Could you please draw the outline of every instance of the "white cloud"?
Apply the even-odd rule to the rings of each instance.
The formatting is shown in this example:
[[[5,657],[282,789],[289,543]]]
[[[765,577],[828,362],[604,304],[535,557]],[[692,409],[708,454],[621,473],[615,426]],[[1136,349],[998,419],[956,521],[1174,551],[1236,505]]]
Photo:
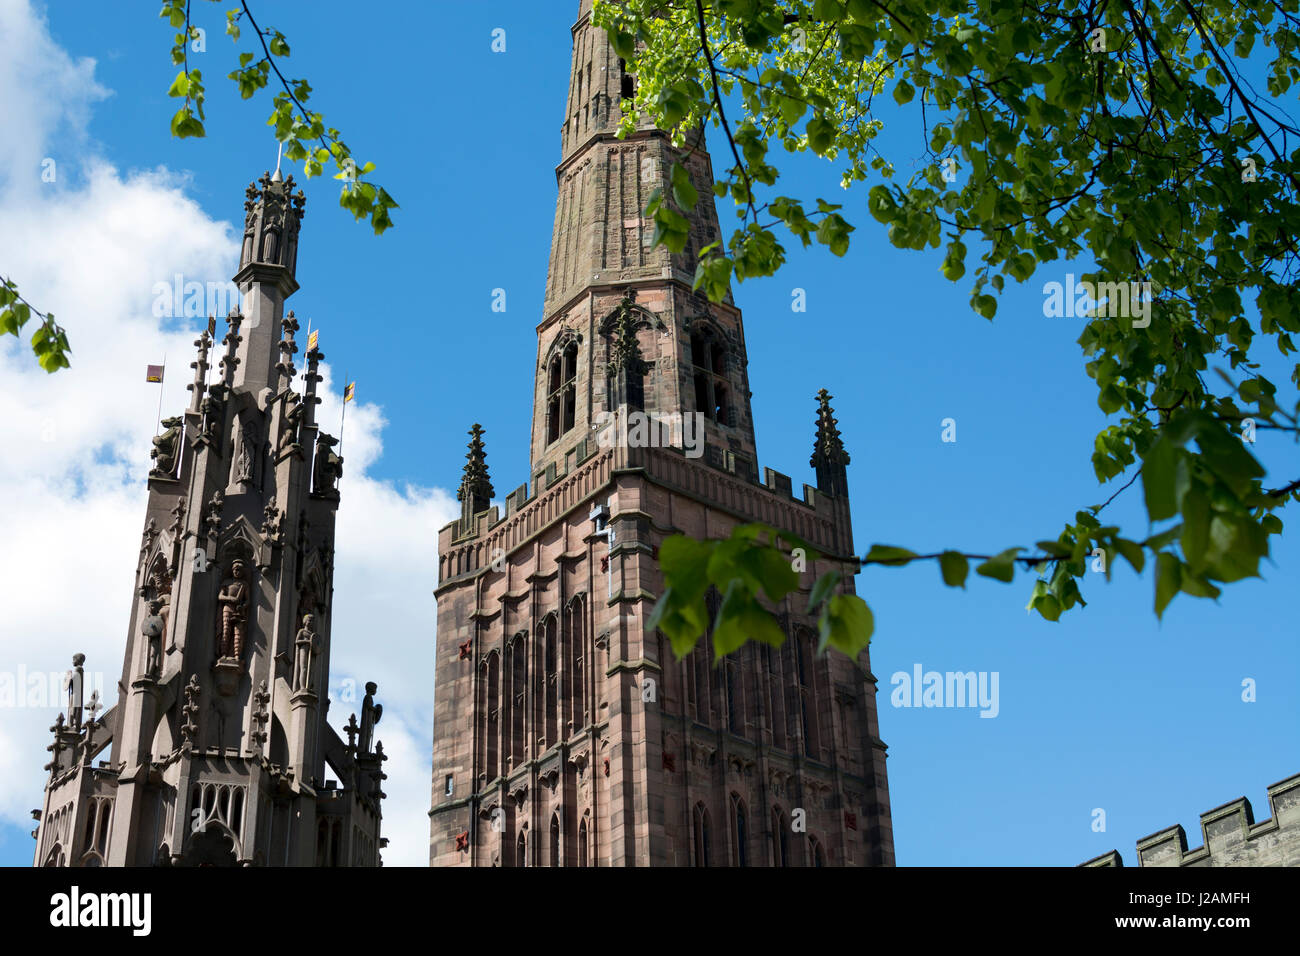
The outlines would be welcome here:
[[[145,478],[158,407],[158,386],[144,383],[144,364],[168,361],[162,413],[174,414],[187,404],[194,321],[152,317],[153,285],[178,273],[202,282],[223,280],[233,273],[238,253],[236,230],[185,195],[187,178],[164,168],[125,175],[85,145],[87,112],[108,93],[95,82],[93,60],[71,60],[27,2],[0,0],[0,34],[6,37],[6,56],[0,59],[0,98],[6,118],[0,154],[0,274],[15,278],[24,297],[56,316],[72,338],[72,368],[50,376],[36,367],[25,340],[0,337],[0,594],[0,674],[63,671],[76,651],[87,653],[87,671],[99,675],[109,701],[116,698],[146,498]],[[423,865],[427,860],[436,532],[457,511],[452,496],[439,489],[394,486],[366,475],[382,453],[382,409],[360,401],[349,406],[337,540],[331,682],[376,680],[387,712],[377,732],[389,754],[385,827],[387,864]],[[50,725],[59,706],[11,709],[0,726],[0,820],[28,827],[30,808],[39,805]],[[340,399],[326,366],[320,421],[336,421]],[[48,154],[59,162],[56,182],[42,183],[40,161]],[[329,716],[337,728],[358,705],[338,702]],[[239,210],[243,197],[232,195],[227,213]]]

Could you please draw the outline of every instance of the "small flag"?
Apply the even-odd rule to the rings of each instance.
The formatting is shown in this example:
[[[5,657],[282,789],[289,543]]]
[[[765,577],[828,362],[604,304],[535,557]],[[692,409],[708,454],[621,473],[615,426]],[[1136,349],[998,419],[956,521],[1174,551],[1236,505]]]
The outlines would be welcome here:
[[[345,387],[344,399],[345,403],[350,402],[355,398],[356,383],[354,382]]]
[[[216,319],[215,315],[210,315],[208,319],[207,330],[209,337],[215,339],[216,325]]]
[[[147,365],[146,381],[152,383],[163,383],[164,366],[158,365]]]
[[[310,352],[317,350],[319,335],[319,330],[314,330],[309,333],[307,343],[307,351]]]

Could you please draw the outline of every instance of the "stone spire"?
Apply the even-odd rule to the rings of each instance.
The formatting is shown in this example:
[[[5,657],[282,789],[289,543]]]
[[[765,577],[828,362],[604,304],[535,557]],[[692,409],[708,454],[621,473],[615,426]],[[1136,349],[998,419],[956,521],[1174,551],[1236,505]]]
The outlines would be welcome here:
[[[530,474],[562,476],[596,446],[601,420],[623,408],[690,417],[706,433],[699,445],[707,464],[751,479],[757,472],[743,323],[729,291],[720,303],[712,303],[693,287],[700,251],[721,238],[712,168],[701,125],[679,147],[645,115],[637,115],[634,129],[619,137],[624,107],[636,98],[638,78],[611,45],[606,30],[592,22],[590,1],[583,0],[572,30],[573,45],[567,103],[561,127],[561,160],[556,169],[558,191],[535,373]],[[692,208],[678,210],[688,223],[685,249],[676,253],[653,243],[654,221],[643,214],[656,190],[671,201],[673,168],[684,168],[699,198]]]
[[[817,394],[818,408],[814,451],[810,461],[816,472],[818,489],[828,494],[848,497],[847,468],[851,458],[844,447],[830,401],[832,397],[824,387]]]
[[[462,480],[456,496],[462,503],[462,525],[467,527],[475,515],[488,509],[494,492],[489,476],[486,463],[486,453],[482,439],[483,429],[480,424],[475,423],[469,433],[471,439],[468,445],[467,461]]]
[[[156,438],[117,703],[101,714],[100,698],[85,687],[85,655],[76,655],[69,677],[66,714],[57,725],[33,861],[41,866],[230,865],[379,865],[381,812],[371,768],[337,758],[344,746],[327,719],[338,477],[343,461],[315,423],[321,352],[307,350],[305,385],[297,386],[298,323],[283,301],[297,288],[294,272],[302,195],[269,174],[249,190],[245,239],[237,281],[243,300],[229,312],[223,341],[216,343],[216,315],[197,337],[189,408]]]
[[[295,193],[293,176],[279,180],[266,173],[255,183],[248,186],[244,205],[246,217],[239,269],[234,278],[243,296],[243,310],[246,320],[246,334],[239,350],[240,364],[233,386],[244,387],[256,394],[265,388],[277,386],[280,336],[285,300],[299,288],[295,278],[300,224],[304,215],[305,197],[301,189]]]

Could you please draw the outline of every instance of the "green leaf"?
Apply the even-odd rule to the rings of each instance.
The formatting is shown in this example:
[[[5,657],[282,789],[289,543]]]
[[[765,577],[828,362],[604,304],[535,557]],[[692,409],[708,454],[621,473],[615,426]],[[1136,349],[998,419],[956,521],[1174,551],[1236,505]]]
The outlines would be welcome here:
[[[969,562],[965,556],[952,550],[946,550],[940,555],[939,560],[942,577],[945,584],[950,587],[960,587],[964,588],[969,569]]]
[[[1197,443],[1204,456],[1207,465],[1239,496],[1247,492],[1253,481],[1264,476],[1265,471],[1247,450],[1242,440],[1219,424],[1207,419],[1197,432]]]
[[[1058,622],[1062,608],[1058,599],[1052,594],[1046,581],[1040,579],[1036,582],[1029,602],[1026,606],[1027,610],[1036,611],[1045,619],[1052,622]]]
[[[836,131],[835,126],[821,115],[817,114],[810,118],[806,127],[809,146],[817,155],[825,155],[831,148],[834,142]]]
[[[972,305],[981,316],[992,321],[996,313],[997,309],[997,300],[992,295],[982,294],[971,298]]]
[[[1015,555],[1022,549],[1017,547],[1007,549],[976,567],[977,574],[1007,583],[1011,582],[1014,578],[1015,568]]]
[[[1117,537],[1114,542],[1121,555],[1128,561],[1138,575],[1143,571],[1145,560],[1144,552],[1141,545],[1133,541]]]
[[[797,589],[799,584],[799,575],[794,570],[790,558],[777,548],[770,546],[758,546],[747,549],[737,557],[737,565],[744,568],[749,578],[757,581],[765,595],[773,602],[780,602],[791,592]]]
[[[674,163],[671,170],[671,186],[674,200],[683,211],[693,211],[698,199],[698,193],[691,181],[689,172],[684,165]]]
[[[855,657],[869,645],[874,629],[874,617],[866,602],[856,595],[837,594],[828,602],[819,622],[821,635],[820,648],[824,649],[828,645],[851,657]]]
[[[1204,556],[1209,577],[1226,582],[1231,582],[1258,575],[1258,560],[1268,554],[1267,532],[1247,516],[1238,514],[1215,513],[1210,522],[1208,545]]]
[[[916,553],[905,548],[877,544],[872,546],[870,550],[863,560],[868,563],[878,563],[888,566],[903,566],[916,557]]]
[[[670,586],[661,596],[652,612],[647,625],[651,630],[658,629],[668,637],[675,655],[679,660],[691,651],[699,637],[707,630],[708,622],[707,611],[702,600],[687,602]]]
[[[1189,568],[1193,574],[1199,574],[1205,565],[1203,560],[1209,541],[1209,535],[1211,512],[1209,499],[1199,483],[1192,483],[1183,496],[1182,505],[1183,529],[1180,538],[1181,550]]]
[[[1158,618],[1162,618],[1163,613],[1168,604],[1180,589],[1181,571],[1181,565],[1177,557],[1167,552],[1162,552],[1157,555],[1156,570],[1155,601],[1155,611]]]
[[[842,577],[841,571],[831,570],[822,575],[815,583],[810,593],[807,612],[812,613],[829,597]]]
[[[747,640],[752,639],[774,646],[779,646],[785,641],[786,634],[772,615],[761,607],[739,581],[732,581],[719,608],[713,634],[713,646],[716,659],[740,648]]]
[[[1177,511],[1175,490],[1178,450],[1167,436],[1161,436],[1144,457],[1142,478],[1148,518],[1153,522],[1172,517]]]
[[[914,88],[904,79],[899,79],[894,88],[893,93],[893,97],[897,103],[901,105],[910,102],[914,95]]]

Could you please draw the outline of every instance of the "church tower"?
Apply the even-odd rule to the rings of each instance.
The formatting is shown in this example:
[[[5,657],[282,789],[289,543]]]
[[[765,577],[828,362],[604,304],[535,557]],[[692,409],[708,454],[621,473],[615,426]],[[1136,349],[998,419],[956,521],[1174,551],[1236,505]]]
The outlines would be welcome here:
[[[461,491],[462,517],[440,530],[430,864],[523,866],[730,865],[891,865],[894,860],[883,743],[878,736],[875,682],[865,650],[857,659],[816,654],[816,622],[806,614],[806,591],[775,607],[789,637],[780,649],[750,643],[715,666],[708,636],[680,663],[663,636],[645,627],[663,584],[657,565],[658,545],[673,533],[719,539],[740,523],[758,521],[799,534],[823,555],[802,577],[805,590],[826,569],[856,574],[847,489],[847,455],[825,390],[819,394],[813,465],[819,483],[793,498],[789,478],[768,468],[759,480],[742,316],[730,297],[715,305],[691,289],[698,251],[719,237],[711,164],[701,136],[681,151],[647,121],[623,141],[617,138],[621,100],[632,98],[636,81],[590,18],[592,0],[581,0],[573,35],[571,81],[561,135],[557,206],[543,316],[539,327],[531,437],[531,478],[493,508],[482,429],[475,424]],[[654,189],[665,187],[673,162],[684,163],[700,196],[683,253],[651,247],[653,224],[641,215]]]
[[[212,377],[215,319],[198,337],[190,404],[182,415],[165,419],[153,445],[148,501],[117,703],[101,715],[97,694],[88,702],[82,693],[83,654],[75,655],[66,711],[56,722],[34,861],[39,866],[222,865],[378,865],[384,753],[373,732],[383,708],[374,703],[375,684],[367,684],[359,722],[351,718],[345,744],[327,722],[335,528],[342,460],[315,420],[321,351],[308,351],[302,380],[294,367],[299,323],[283,304],[293,293],[304,195],[277,171],[248,186],[238,284],[242,301],[230,314]]]

